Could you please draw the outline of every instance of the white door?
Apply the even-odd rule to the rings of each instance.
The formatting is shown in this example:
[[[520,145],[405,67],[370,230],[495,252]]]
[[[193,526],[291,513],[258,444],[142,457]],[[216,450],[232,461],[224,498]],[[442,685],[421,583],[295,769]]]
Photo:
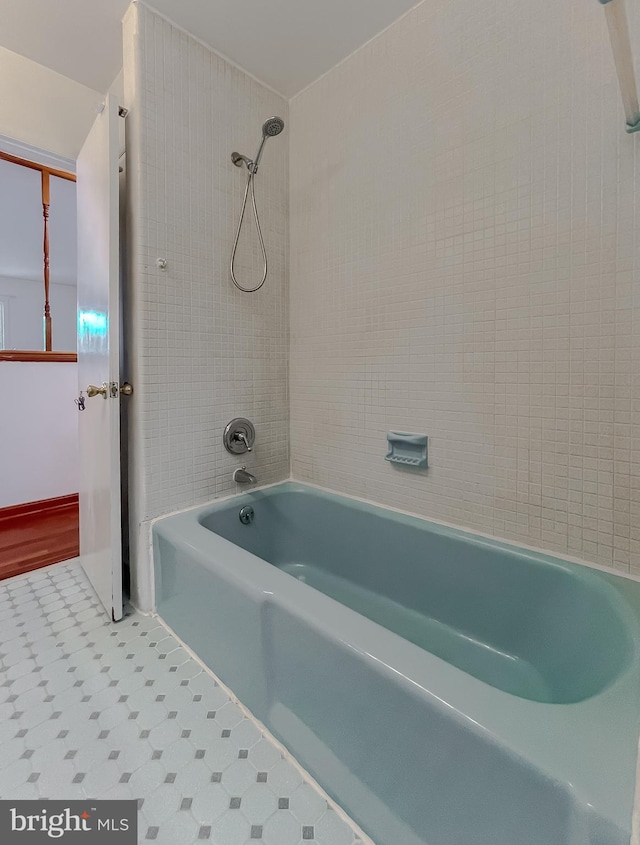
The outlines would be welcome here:
[[[111,618],[116,621],[122,617],[122,573],[120,476],[119,265],[118,172],[118,103],[110,95],[91,129],[77,160],[78,272],[78,368],[79,387],[85,398],[85,410],[79,413],[80,471],[80,546],[81,562],[88,577]],[[88,385],[105,389],[89,399]]]

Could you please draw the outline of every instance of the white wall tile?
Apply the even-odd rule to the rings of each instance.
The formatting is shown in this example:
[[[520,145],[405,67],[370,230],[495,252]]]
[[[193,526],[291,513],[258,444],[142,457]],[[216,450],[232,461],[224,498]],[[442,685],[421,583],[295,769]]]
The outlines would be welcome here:
[[[291,101],[291,439],[294,478],[640,575],[640,287],[635,197],[640,181],[636,165],[638,137],[627,135],[601,6],[581,0],[497,3],[492,0],[428,0]],[[430,468],[427,473],[395,468],[383,460],[388,429],[428,433],[430,437]]]
[[[269,276],[263,289],[251,295],[236,291],[229,277],[229,261],[247,174],[232,165],[230,155],[234,149],[254,157],[265,118],[277,114],[288,120],[288,103],[142,4],[134,3],[125,20],[125,97],[128,108],[128,168],[130,199],[130,288],[128,297],[132,320],[128,339],[135,391],[131,408],[132,453],[132,534],[137,536],[140,525],[156,516],[235,491],[232,470],[245,462],[263,485],[288,476],[288,132],[268,142],[256,181],[256,193],[269,260]],[[250,418],[256,427],[256,447],[250,455],[232,456],[222,447],[225,424],[238,415]],[[241,243],[238,275],[250,287],[261,270],[254,251]],[[157,257],[167,258],[167,271],[156,268]]]
[[[287,103],[141,4],[134,4],[125,25],[132,223],[133,330],[130,337],[136,392],[132,407],[134,528],[165,512],[233,491],[231,471],[239,463],[220,446],[222,427],[235,415],[248,415],[258,426],[257,450],[247,463],[263,483],[288,474],[288,149],[291,136],[291,407],[292,469],[295,477],[494,534],[640,574],[640,428],[633,415],[640,407],[640,296],[635,211],[637,137],[626,135],[602,9],[576,0],[538,6],[437,0],[419,7],[293,100],[286,133],[268,144],[257,185],[270,260],[270,276],[264,290],[251,296],[237,293],[229,281],[228,263],[245,177],[229,163],[233,148],[253,156],[264,118],[277,112],[287,120]],[[426,474],[396,469],[383,461],[386,430],[395,428],[429,433],[431,468]],[[240,245],[239,268],[252,279],[261,266],[255,245]],[[170,262],[164,274],[154,266],[159,255]]]

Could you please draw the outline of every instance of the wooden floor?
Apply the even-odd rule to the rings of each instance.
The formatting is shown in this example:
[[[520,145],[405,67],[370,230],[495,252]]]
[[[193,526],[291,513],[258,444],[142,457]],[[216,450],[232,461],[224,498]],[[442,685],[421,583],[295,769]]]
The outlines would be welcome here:
[[[79,556],[79,517],[78,494],[72,495],[14,506],[0,510],[0,580],[74,557]]]

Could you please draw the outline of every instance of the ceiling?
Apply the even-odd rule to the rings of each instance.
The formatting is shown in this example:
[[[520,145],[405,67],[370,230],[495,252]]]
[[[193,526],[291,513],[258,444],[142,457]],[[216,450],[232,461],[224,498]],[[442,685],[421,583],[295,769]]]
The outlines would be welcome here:
[[[148,3],[289,99],[417,4],[418,0],[268,0],[167,0],[154,0]],[[120,70],[122,59],[120,22],[129,0],[22,0],[0,0],[0,45],[54,70],[96,91],[106,92]]]
[[[34,151],[24,149],[21,145],[39,148],[74,162],[96,116],[96,109],[104,98],[102,94],[15,52],[0,46],[0,147],[9,153],[28,158],[34,158]],[[54,167],[69,169],[69,162],[48,162]],[[12,142],[19,142],[19,149],[13,149]]]
[[[122,64],[121,19],[129,3],[125,0],[35,0],[17,2],[13,0],[0,0],[0,45],[74,80],[91,89],[105,93],[118,73]]]

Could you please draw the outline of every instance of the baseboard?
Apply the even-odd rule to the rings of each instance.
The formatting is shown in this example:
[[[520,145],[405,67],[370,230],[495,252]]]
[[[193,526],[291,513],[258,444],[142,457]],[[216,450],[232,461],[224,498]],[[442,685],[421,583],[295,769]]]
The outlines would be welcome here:
[[[11,520],[22,517],[26,517],[38,515],[43,515],[47,513],[53,512],[62,508],[79,507],[79,493],[74,493],[63,496],[12,505],[4,508],[0,508],[0,523],[6,520]]]
[[[79,552],[79,494],[70,494],[64,496],[24,503],[0,509],[0,579],[10,577],[78,556]]]

